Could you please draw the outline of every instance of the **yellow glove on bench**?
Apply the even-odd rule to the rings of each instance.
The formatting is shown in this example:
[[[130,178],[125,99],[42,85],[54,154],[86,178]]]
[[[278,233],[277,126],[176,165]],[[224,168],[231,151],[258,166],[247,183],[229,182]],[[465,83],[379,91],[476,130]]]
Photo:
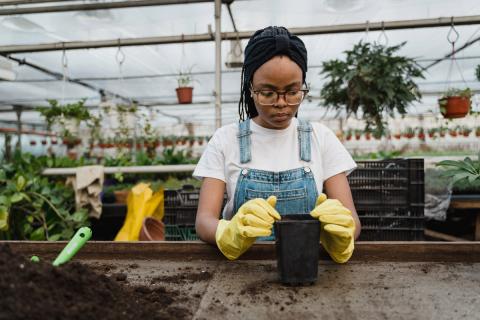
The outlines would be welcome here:
[[[236,259],[252,246],[257,237],[271,235],[272,226],[275,220],[281,220],[279,213],[275,210],[276,196],[270,196],[267,200],[259,198],[250,200],[244,203],[232,219],[228,220],[223,219],[219,221],[215,236],[217,245],[221,252],[230,260]]]
[[[315,208],[310,213],[314,218],[318,218],[321,223],[321,231],[320,236],[321,244],[335,262],[340,263],[344,263],[348,261],[352,255],[354,250],[354,243],[355,223],[350,210],[343,206],[339,200],[335,199],[327,199],[326,195],[322,193],[317,199]]]

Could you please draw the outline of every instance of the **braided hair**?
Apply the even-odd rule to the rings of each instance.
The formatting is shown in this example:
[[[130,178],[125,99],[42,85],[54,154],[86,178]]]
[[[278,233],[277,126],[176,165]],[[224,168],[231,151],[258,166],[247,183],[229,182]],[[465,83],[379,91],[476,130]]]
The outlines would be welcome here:
[[[238,109],[241,121],[254,117],[258,115],[253,99],[250,93],[250,83],[252,80],[254,72],[265,63],[276,56],[284,55],[289,57],[293,61],[298,64],[302,71],[303,83],[305,82],[307,67],[307,51],[303,42],[300,38],[291,34],[287,29],[283,27],[270,26],[256,31],[249,41],[245,49],[245,57],[241,75],[241,94]]]

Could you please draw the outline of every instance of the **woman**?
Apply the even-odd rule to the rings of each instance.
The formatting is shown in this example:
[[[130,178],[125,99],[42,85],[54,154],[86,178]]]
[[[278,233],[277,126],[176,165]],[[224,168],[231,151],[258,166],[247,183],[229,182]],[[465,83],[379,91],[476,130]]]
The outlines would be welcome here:
[[[228,259],[236,259],[252,245],[257,238],[271,235],[273,223],[286,214],[309,213],[321,222],[321,243],[336,263],[345,263],[353,253],[354,243],[360,232],[360,222],[356,213],[346,175],[356,167],[355,162],[331,130],[320,124],[299,120],[296,116],[301,103],[308,92],[305,82],[307,67],[307,52],[303,42],[283,27],[268,27],[258,31],[251,37],[245,50],[245,59],[242,71],[241,96],[239,104],[240,123],[227,125],[217,130],[209,143],[194,172],[194,177],[203,178],[196,221],[196,232],[202,240],[216,245]],[[228,200],[222,214],[223,218],[219,218],[226,188]]]

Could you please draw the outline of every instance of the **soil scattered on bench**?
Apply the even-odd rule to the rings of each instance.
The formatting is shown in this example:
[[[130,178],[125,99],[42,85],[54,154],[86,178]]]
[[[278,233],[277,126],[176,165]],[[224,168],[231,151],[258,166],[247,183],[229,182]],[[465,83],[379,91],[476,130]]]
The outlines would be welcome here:
[[[180,292],[166,289],[159,281],[147,287],[143,286],[136,287],[125,285],[126,275],[122,273],[115,273],[110,277],[97,273],[90,267],[74,262],[57,267],[53,267],[50,262],[42,261],[36,263],[12,252],[8,245],[0,245],[0,291],[2,295],[0,302],[0,320],[7,319],[11,320],[22,319],[40,320],[47,319],[103,319],[107,320],[128,319],[188,319],[193,316],[188,309],[183,309],[181,305],[188,302],[187,297]],[[199,277],[191,280],[203,280]],[[208,274],[201,277],[212,277]],[[131,268],[137,268],[132,264]]]

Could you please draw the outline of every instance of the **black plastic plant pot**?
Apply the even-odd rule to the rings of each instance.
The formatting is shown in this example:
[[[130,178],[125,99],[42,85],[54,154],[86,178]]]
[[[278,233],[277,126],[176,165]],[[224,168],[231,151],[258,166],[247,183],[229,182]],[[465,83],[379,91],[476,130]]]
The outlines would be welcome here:
[[[282,220],[275,222],[276,251],[277,261],[277,267],[279,274],[281,283],[291,285],[301,285],[312,284],[317,280],[319,255],[320,229],[320,224],[318,220],[313,218],[307,214],[298,214],[294,215],[288,215],[282,216]]]

